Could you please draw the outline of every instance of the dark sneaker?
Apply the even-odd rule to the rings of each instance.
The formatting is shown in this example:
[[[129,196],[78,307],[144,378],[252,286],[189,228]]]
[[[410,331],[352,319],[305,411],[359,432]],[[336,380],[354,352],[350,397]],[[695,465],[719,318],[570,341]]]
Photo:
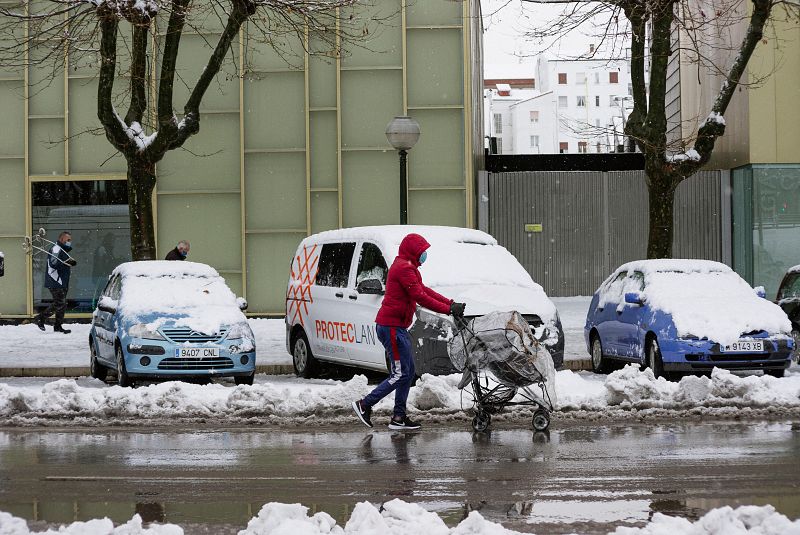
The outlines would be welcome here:
[[[371,413],[372,411],[370,407],[364,408],[360,399],[357,401],[352,402],[352,407],[357,416],[362,423],[370,428],[374,427],[371,421]]]
[[[37,326],[41,331],[45,331],[45,326],[44,319],[41,317],[37,317],[35,321],[35,323]]]
[[[421,428],[421,425],[411,420],[406,416],[403,420],[399,420],[392,418],[388,426],[392,430],[416,430]]]
[[[65,334],[70,334],[71,332],[72,331],[68,329],[64,329],[62,326],[59,325],[54,327],[54,332],[59,332]]]

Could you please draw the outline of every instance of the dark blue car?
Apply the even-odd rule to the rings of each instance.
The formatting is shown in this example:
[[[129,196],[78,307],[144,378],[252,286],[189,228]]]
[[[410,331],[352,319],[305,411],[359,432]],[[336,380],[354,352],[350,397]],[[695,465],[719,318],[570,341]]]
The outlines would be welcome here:
[[[716,262],[693,260],[646,260],[626,264],[617,269],[599,288],[594,295],[588,311],[585,327],[585,339],[595,373],[605,373],[619,363],[637,363],[651,368],[655,376],[670,378],[678,373],[708,372],[715,367],[742,370],[761,370],[770,375],[781,377],[790,364],[794,344],[791,334],[791,323],[780,307],[765,299],[762,291],[756,291],[727,266]]]

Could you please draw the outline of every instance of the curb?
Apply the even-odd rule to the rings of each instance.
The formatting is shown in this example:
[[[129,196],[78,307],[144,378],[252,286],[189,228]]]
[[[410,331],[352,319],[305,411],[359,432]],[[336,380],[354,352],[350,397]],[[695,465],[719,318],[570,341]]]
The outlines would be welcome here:
[[[90,375],[90,370],[88,366],[74,366],[70,367],[16,367],[0,368],[0,377],[66,377],[70,378],[88,376]],[[276,364],[267,364],[263,365],[256,365],[256,374],[277,375],[293,374],[294,370],[291,364],[286,365]]]
[[[90,375],[90,370],[88,366],[74,366],[70,367],[16,367],[0,368],[0,377],[66,377],[70,378],[88,376]],[[291,364],[267,364],[263,365],[256,365],[256,374],[281,375],[293,374],[294,370]],[[590,360],[586,359],[579,360],[568,360],[564,361],[563,369],[575,371],[587,371],[592,369]]]

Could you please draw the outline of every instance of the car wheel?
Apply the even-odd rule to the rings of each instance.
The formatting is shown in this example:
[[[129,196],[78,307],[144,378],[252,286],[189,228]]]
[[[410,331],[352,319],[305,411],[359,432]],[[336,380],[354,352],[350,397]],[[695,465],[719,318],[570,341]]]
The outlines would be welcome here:
[[[238,385],[246,385],[250,386],[253,385],[255,373],[245,376],[237,376],[233,379],[235,379],[235,384]]]
[[[662,357],[658,343],[656,339],[653,339],[648,347],[648,366],[652,371],[655,378],[663,377],[666,379],[670,379],[665,375]]]
[[[295,373],[298,377],[305,378],[314,378],[317,374],[318,366],[318,362],[312,353],[307,338],[301,331],[294,344],[292,356]]]
[[[120,345],[116,345],[116,350],[117,374],[117,384],[122,387],[132,386],[132,382],[129,377],[126,369],[124,355]]]
[[[591,347],[591,353],[592,369],[594,373],[608,373],[608,363],[603,354],[602,343],[598,334],[592,338]]]
[[[781,378],[785,376],[785,369],[774,369],[770,370],[766,370],[765,373],[767,375],[778,378]]]
[[[93,378],[105,381],[107,377],[108,369],[104,366],[99,363],[97,359],[97,354],[96,347],[94,341],[90,340],[89,344],[90,346],[90,374]]]

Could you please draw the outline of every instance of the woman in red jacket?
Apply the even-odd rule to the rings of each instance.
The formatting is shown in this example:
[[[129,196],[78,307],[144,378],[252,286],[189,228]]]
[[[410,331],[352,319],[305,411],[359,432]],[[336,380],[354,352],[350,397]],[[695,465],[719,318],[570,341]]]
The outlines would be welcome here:
[[[417,304],[438,313],[463,316],[465,304],[453,302],[425,286],[418,268],[424,263],[430,245],[421,235],[412,233],[402,240],[397,257],[388,272],[385,295],[376,319],[378,337],[385,348],[391,367],[389,377],[364,398],[352,403],[353,409],[360,420],[369,427],[373,427],[371,420],[371,408],[391,392],[396,390],[394,412],[388,427],[395,430],[419,429],[420,425],[410,420],[406,414],[406,401],[415,373],[412,344],[408,329],[412,324]]]

